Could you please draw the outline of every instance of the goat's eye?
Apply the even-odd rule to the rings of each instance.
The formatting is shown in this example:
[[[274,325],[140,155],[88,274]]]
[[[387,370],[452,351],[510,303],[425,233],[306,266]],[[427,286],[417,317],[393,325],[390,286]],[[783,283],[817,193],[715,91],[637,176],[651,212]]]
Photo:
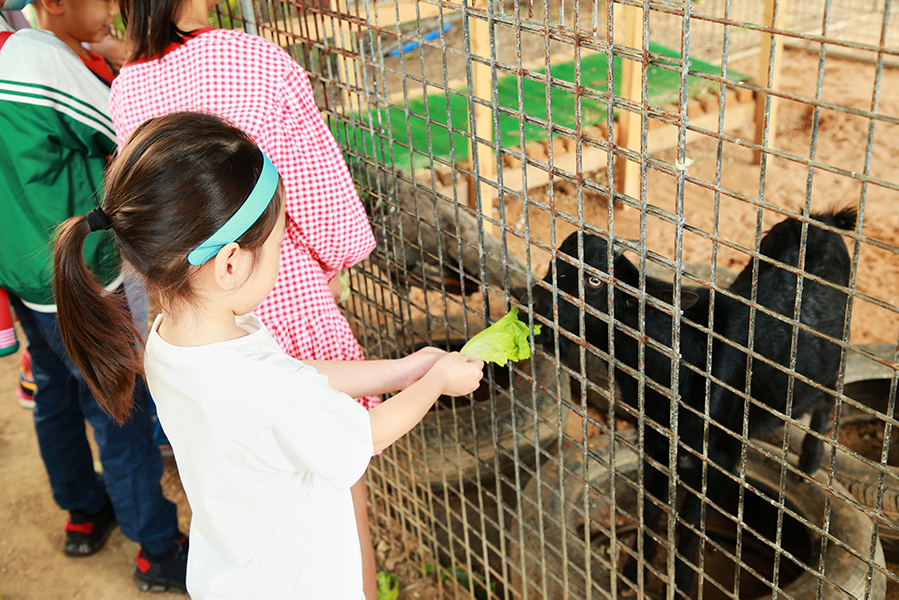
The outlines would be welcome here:
[[[595,276],[589,276],[586,278],[586,282],[589,287],[596,288],[600,287],[603,284],[599,277],[594,275]]]

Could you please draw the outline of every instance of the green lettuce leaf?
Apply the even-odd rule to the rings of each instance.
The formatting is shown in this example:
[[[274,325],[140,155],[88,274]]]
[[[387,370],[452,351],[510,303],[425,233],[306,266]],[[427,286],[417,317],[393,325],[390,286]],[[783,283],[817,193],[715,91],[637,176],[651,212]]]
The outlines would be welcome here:
[[[378,600],[395,600],[398,598],[400,589],[397,576],[383,571],[377,573],[376,577],[378,590]]]
[[[337,300],[337,304],[342,304],[350,297],[351,291],[349,270],[344,269],[339,272],[338,279],[341,286],[341,292],[340,296]]]
[[[518,307],[513,307],[506,315],[489,327],[472,337],[459,352],[473,360],[482,360],[486,362],[493,362],[501,366],[505,366],[508,360],[515,361],[524,360],[531,357],[531,347],[529,341],[529,330],[527,325],[518,319]],[[539,334],[541,325],[534,325],[535,335]]]

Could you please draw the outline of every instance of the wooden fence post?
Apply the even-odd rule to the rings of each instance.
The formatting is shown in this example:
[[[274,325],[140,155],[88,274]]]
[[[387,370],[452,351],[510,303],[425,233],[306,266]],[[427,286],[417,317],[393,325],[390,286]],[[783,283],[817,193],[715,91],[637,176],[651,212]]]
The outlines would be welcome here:
[[[765,105],[768,94],[758,93],[756,99],[756,111],[755,144],[763,145],[765,131],[768,131],[767,148],[773,148],[776,139],[777,117],[779,99],[772,96],[770,102],[770,109],[766,120],[765,115]],[[771,33],[762,33],[759,73],[758,79],[760,87],[768,87],[769,74],[768,69],[771,51]],[[782,29],[782,23],[776,18],[778,12],[782,19],[785,12],[786,0],[765,0],[765,14],[763,24],[773,28],[777,22],[778,27]],[[782,36],[778,35],[775,40],[774,51],[774,58],[770,77],[771,81],[770,89],[775,89],[779,87],[784,47],[784,41]],[[756,149],[753,153],[753,164],[760,164],[762,153]]]
[[[482,177],[496,175],[496,158],[491,146],[478,145],[475,133],[492,142],[493,136],[493,109],[475,102],[474,107],[475,130],[471,132],[470,147],[468,166],[473,173],[477,173]],[[493,219],[493,212],[496,202],[497,191],[473,176],[468,189],[469,206],[474,209],[480,192],[482,214]],[[490,25],[488,21],[478,18],[469,18],[471,54],[480,57],[489,56]],[[474,97],[491,101],[493,97],[491,67],[473,60],[472,67],[472,93]],[[484,221],[485,232],[492,233],[494,228],[491,222]],[[485,11],[489,11],[489,0],[479,0]],[[474,161],[476,146],[478,157],[477,170]]]
[[[639,50],[645,48],[642,36],[643,10],[635,7],[615,4],[614,9],[614,40],[627,46]],[[640,201],[640,164],[620,156],[616,160],[615,171],[616,191]],[[621,108],[618,115],[619,135],[615,142],[619,147],[641,152],[641,115]],[[642,64],[628,59],[622,59],[620,90],[620,97],[642,104]]]

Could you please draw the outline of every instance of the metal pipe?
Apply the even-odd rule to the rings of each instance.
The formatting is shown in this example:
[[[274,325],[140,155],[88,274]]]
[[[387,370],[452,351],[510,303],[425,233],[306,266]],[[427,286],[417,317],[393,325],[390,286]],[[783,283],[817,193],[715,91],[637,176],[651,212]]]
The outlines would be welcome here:
[[[241,11],[245,32],[251,35],[258,35],[258,29],[255,17],[255,10],[253,0],[240,0]]]

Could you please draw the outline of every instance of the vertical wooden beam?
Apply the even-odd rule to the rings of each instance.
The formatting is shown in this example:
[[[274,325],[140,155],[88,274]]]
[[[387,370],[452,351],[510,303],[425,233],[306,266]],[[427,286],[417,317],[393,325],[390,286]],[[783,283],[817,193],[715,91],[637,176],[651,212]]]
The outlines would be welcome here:
[[[770,110],[766,121],[765,114],[765,104],[768,94],[758,93],[756,99],[756,122],[754,142],[762,146],[766,127],[768,132],[767,147],[773,148],[775,143],[776,135],[779,99],[772,96],[770,102]],[[762,37],[758,80],[760,86],[767,87],[769,73],[768,68],[770,59],[772,34],[763,32]],[[784,44],[783,36],[777,35],[775,41],[771,77],[771,89],[777,89],[780,83]],[[765,14],[763,24],[770,27],[775,25],[775,8],[780,15],[785,14],[786,0],[765,0]],[[762,151],[754,150],[753,155],[753,164],[761,164]]]
[[[635,7],[615,4],[614,9],[614,42],[638,49],[644,48],[644,41],[642,36],[643,10]],[[616,191],[640,200],[640,164],[617,156],[615,165]],[[633,150],[639,153],[641,149],[641,115],[627,110],[621,109],[618,116],[619,136],[615,145]],[[621,68],[620,97],[642,103],[642,64],[623,58]]]
[[[352,112],[351,95],[351,90],[357,88],[357,76],[355,68],[359,58],[356,46],[354,32],[351,28],[348,18],[333,18],[325,16],[323,20],[332,22],[333,30],[329,33],[325,27],[325,36],[332,32],[335,37],[335,48],[341,51],[337,55],[337,81],[346,74],[346,89],[341,89],[342,109],[346,115]],[[334,0],[336,8],[341,17],[348,17],[353,14],[347,0]],[[344,53],[353,57],[349,59]]]
[[[473,18],[469,20],[471,50],[472,56],[489,57],[490,26],[486,20]],[[483,183],[478,179],[471,182],[468,189],[469,204],[472,208],[476,207],[477,195],[480,191],[482,214],[493,219],[493,210],[496,204],[496,189]],[[491,101],[493,97],[491,67],[474,61],[472,67],[472,92],[475,97]],[[475,127],[478,135],[488,140],[493,139],[493,112],[490,107],[475,104]],[[496,175],[496,158],[491,146],[479,145],[478,150],[478,171],[481,177]],[[471,137],[468,167],[475,173],[474,163],[475,149],[477,143],[474,130]],[[487,10],[489,0],[478,0],[479,7]],[[484,221],[485,231],[492,233],[494,228],[491,223]]]

